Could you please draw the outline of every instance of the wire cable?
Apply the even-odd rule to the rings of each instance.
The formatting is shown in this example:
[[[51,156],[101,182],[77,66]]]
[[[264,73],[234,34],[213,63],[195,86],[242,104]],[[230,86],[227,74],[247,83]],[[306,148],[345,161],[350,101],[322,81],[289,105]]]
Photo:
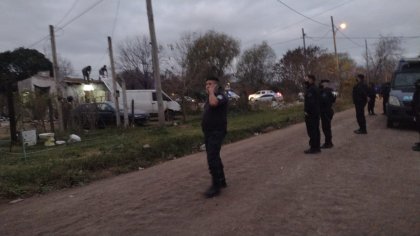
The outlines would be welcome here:
[[[81,13],[74,17],[63,25],[62,26],[58,26],[58,30],[62,30],[67,26],[85,14],[94,8],[102,2],[105,0],[99,0],[93,4]],[[48,35],[41,37],[40,39],[29,45],[29,48],[31,48],[42,42],[44,40],[48,38],[50,36]]]
[[[115,36],[114,35],[114,33],[116,26],[117,22],[119,13],[120,5],[121,0],[118,0],[117,5],[117,7],[114,19],[111,33],[111,37]]]
[[[330,25],[320,22],[309,17],[303,14],[292,8],[286,4],[281,1],[282,0],[277,0],[277,2],[278,2],[294,12],[314,22],[327,27],[330,27]]]
[[[70,14],[77,4],[79,0],[75,0],[70,8],[58,22],[58,23],[55,24],[56,27],[58,25],[61,24],[62,21]]]
[[[63,29],[70,24],[88,12],[94,8],[102,2],[105,0],[98,0],[97,2],[93,4],[85,10],[76,16],[74,17],[70,20],[60,27],[60,29]]]

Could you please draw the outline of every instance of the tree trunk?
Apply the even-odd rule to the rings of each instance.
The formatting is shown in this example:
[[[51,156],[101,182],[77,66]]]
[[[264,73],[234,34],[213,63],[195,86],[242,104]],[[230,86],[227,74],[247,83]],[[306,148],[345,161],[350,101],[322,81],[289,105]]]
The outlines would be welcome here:
[[[14,102],[13,89],[13,85],[10,83],[9,83],[5,86],[7,86],[6,92],[7,96],[7,101],[9,114],[10,130],[10,134],[11,142],[12,144],[16,144],[18,141],[16,127],[16,122],[15,113]]]

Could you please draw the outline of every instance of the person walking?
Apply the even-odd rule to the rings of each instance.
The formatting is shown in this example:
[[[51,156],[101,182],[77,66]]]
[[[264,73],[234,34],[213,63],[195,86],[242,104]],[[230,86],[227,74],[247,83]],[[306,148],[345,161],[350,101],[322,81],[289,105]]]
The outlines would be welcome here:
[[[320,95],[320,114],[322,131],[323,131],[325,137],[325,141],[321,148],[331,148],[333,147],[332,138],[331,123],[334,113],[332,106],[335,102],[336,98],[333,93],[331,88],[327,85],[329,85],[329,80],[321,80],[320,85],[319,83]]]
[[[414,115],[414,118],[416,122],[416,126],[419,133],[419,138],[420,136],[420,79],[418,79],[415,83],[415,91],[413,95],[412,106],[413,111]],[[420,142],[418,142],[412,147],[413,151],[420,151]]]
[[[204,140],[206,149],[208,166],[212,179],[212,184],[204,194],[208,199],[219,195],[221,188],[227,187],[226,183],[223,164],[220,156],[220,152],[223,140],[227,132],[227,113],[228,99],[219,85],[219,78],[211,76],[206,79],[206,89],[207,97],[204,108],[201,126],[204,134]]]
[[[376,115],[374,111],[375,104],[376,100],[376,93],[375,88],[373,83],[369,83],[368,92],[368,114],[371,115]]]
[[[320,147],[320,132],[319,128],[320,114],[320,104],[319,91],[315,84],[316,79],[314,75],[307,75],[305,78],[306,91],[304,97],[304,106],[305,122],[309,138],[309,142],[310,148],[304,151],[305,154],[315,154],[321,152]]]
[[[366,122],[365,115],[365,107],[367,103],[368,95],[368,89],[365,83],[364,82],[364,75],[359,73],[356,77],[357,84],[353,87],[352,95],[354,106],[355,104],[356,116],[359,127],[359,129],[355,130],[354,133],[359,134],[367,134]]]

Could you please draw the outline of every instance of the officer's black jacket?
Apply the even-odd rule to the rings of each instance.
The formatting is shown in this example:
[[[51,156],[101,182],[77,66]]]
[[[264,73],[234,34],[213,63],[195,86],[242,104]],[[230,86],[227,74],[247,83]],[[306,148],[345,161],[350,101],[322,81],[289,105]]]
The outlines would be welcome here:
[[[357,105],[365,105],[367,102],[368,93],[368,89],[366,85],[361,81],[362,82],[357,83],[353,88],[352,94],[353,98],[353,103]]]
[[[335,103],[336,99],[336,98],[332,92],[332,89],[327,87],[323,87],[325,88],[320,89],[320,106],[321,112],[331,111],[333,103]]]
[[[370,88],[368,88],[368,97],[373,100],[376,99],[376,92],[374,88],[372,87]]]
[[[223,92],[218,92],[217,91],[216,96],[218,100],[218,105],[214,107],[210,106],[208,99],[208,97],[204,106],[204,110],[201,124],[203,132],[216,131],[221,131],[226,132],[227,128],[227,112],[228,100],[226,96]]]
[[[320,115],[320,100],[319,91],[315,84],[312,84],[308,86],[305,92],[304,105],[304,112],[308,115],[312,117],[315,117]]]

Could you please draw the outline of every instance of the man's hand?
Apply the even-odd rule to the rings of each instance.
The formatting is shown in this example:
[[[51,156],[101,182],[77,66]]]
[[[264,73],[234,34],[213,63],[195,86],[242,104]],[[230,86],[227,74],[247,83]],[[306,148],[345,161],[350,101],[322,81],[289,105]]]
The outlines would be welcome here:
[[[216,89],[217,85],[218,84],[212,84],[211,87],[210,85],[208,89],[209,95],[214,94],[215,94]]]

